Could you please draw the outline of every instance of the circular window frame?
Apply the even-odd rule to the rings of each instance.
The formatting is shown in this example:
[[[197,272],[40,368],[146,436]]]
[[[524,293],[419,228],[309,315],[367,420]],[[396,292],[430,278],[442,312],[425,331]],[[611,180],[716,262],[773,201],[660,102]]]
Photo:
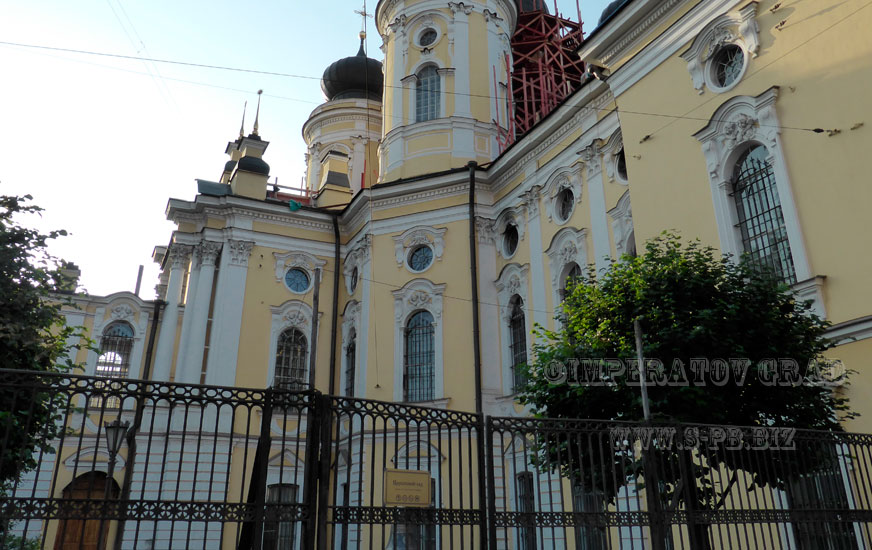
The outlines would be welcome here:
[[[416,33],[414,42],[417,47],[421,49],[432,49],[441,40],[442,36],[441,30],[435,25],[425,25]],[[423,44],[421,40],[428,31],[432,31],[436,34],[434,40],[428,44]]]
[[[742,44],[734,42],[728,42],[717,47],[707,60],[704,74],[707,87],[715,93],[724,93],[729,91],[736,87],[743,79],[747,71],[749,64],[749,55],[745,48]],[[716,74],[718,57],[725,48],[735,48],[741,53],[743,60],[742,66],[735,80],[728,84],[722,86],[717,81]]]
[[[406,258],[406,267],[410,272],[418,274],[426,272],[434,264],[435,258],[435,251],[432,246],[425,244],[419,244],[419,245],[411,247],[407,253]],[[423,269],[419,270],[414,269],[411,264],[411,259],[413,254],[422,248],[426,248],[430,250],[430,261]]]
[[[506,259],[510,259],[515,256],[520,246],[521,237],[519,228],[514,221],[511,221],[506,223],[500,236],[500,254]],[[510,228],[513,228],[516,234],[517,238],[514,248],[510,254],[507,250],[506,241],[507,237],[506,233]]]
[[[575,191],[571,186],[563,185],[565,186],[561,186],[553,198],[553,204],[554,218],[557,225],[562,225],[567,223],[572,217],[575,210],[577,199]],[[571,205],[568,213],[565,218],[561,218],[560,211],[561,196],[568,192],[572,198],[570,202]]]
[[[624,184],[628,183],[628,174],[625,148],[622,145],[619,150],[614,155],[614,171],[616,179],[621,183]],[[620,168],[620,160],[623,155],[624,161],[624,169],[622,175]]]
[[[313,285],[313,275],[306,269],[300,266],[292,266],[286,270],[284,275],[282,279],[284,285],[291,293],[302,295],[308,293],[311,289]],[[303,290],[296,290],[290,287],[287,280],[287,277],[290,272],[296,270],[298,270],[306,275],[308,282],[307,287]]]

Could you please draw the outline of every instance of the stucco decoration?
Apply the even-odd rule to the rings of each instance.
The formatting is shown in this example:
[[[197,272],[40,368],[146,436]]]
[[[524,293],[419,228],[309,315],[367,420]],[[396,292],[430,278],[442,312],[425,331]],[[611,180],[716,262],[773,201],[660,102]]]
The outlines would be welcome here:
[[[364,265],[371,259],[372,241],[372,235],[367,234],[351,246],[345,258],[343,265],[343,275],[345,280],[346,288],[349,294],[353,293],[355,289],[352,289],[353,275],[355,268],[358,270],[358,281],[364,272]]]
[[[587,179],[591,180],[601,173],[602,167],[602,146],[600,140],[595,140],[595,141],[580,151],[579,150],[579,155],[582,161],[585,165],[587,169]]]
[[[480,244],[495,244],[496,242],[495,220],[480,216],[476,216],[475,219],[476,235]]]
[[[122,320],[127,321],[132,323],[135,311],[132,307],[126,304],[122,304],[117,306],[116,306],[111,309],[110,315],[113,320]]]
[[[519,243],[524,240],[526,224],[525,213],[526,208],[523,203],[513,208],[509,208],[502,211],[497,218],[493,226],[494,233],[497,243],[497,245],[504,257],[507,257],[502,244],[502,236],[508,225],[513,224],[517,227]]]
[[[542,188],[537,185],[533,185],[521,194],[521,203],[528,219],[530,219],[539,215],[539,201]]]
[[[758,2],[754,1],[737,11],[721,15],[709,23],[697,36],[688,50],[682,54],[681,58],[688,62],[688,67],[694,88],[702,95],[707,87],[713,91],[720,93],[732,87],[720,88],[712,80],[710,62],[714,54],[725,45],[732,44],[741,48],[746,58],[742,70],[743,76],[748,64],[748,58],[757,57],[760,48],[759,35],[759,26],[756,20]],[[741,75],[736,81],[741,81]]]
[[[624,185],[628,185],[628,180],[619,174],[618,167],[618,160],[623,148],[622,132],[619,128],[611,135],[606,143],[602,146],[601,150],[604,156],[603,160],[607,178],[609,182],[615,182]]]
[[[172,269],[182,269],[186,267],[190,260],[193,249],[193,246],[176,243],[172,243],[169,248],[168,255],[169,253],[169,263]]]
[[[618,256],[628,252],[632,249],[635,250],[634,245],[631,241],[633,234],[633,224],[630,197],[629,191],[626,191],[618,201],[615,207],[608,212],[611,221],[616,251]]]
[[[436,228],[428,226],[416,226],[407,230],[401,234],[393,237],[397,262],[400,266],[404,265],[410,251],[421,245],[427,245],[432,249],[435,260],[441,260],[444,249],[444,235],[447,230],[446,228]]]
[[[214,265],[222,248],[222,243],[204,240],[195,247],[197,260],[202,265]]]
[[[722,252],[738,257],[744,251],[739,230],[732,185],[736,164],[744,152],[754,145],[762,145],[767,148],[768,156],[767,161],[772,167],[789,243],[797,281],[802,282],[813,278],[801,230],[780,136],[781,132],[775,107],[779,92],[779,87],[773,87],[756,97],[740,96],[732,98],[720,106],[714,113],[708,125],[693,136],[701,143],[706,161]],[[811,285],[809,293],[814,293],[815,309],[823,311],[822,293],[819,286]]]
[[[307,350],[307,358],[312,349],[311,336],[311,324],[313,320],[313,312],[312,307],[300,300],[292,299],[278,306],[271,306],[270,354],[268,376],[268,384],[272,384],[275,377],[275,367],[276,353],[279,337],[282,332],[290,328],[294,328],[301,331],[306,338]],[[306,377],[308,377],[308,364]],[[320,324],[320,313],[318,321]]]
[[[544,188],[544,192],[546,199],[546,212],[548,219],[557,224],[563,224],[569,221],[572,213],[565,220],[561,220],[557,214],[558,200],[559,195],[564,189],[568,189],[573,193],[574,204],[578,204],[581,202],[582,190],[582,184],[580,175],[577,170],[566,169],[562,169],[554,173],[549,179]]]
[[[323,267],[326,263],[326,261],[319,259],[311,254],[304,252],[289,252],[285,253],[273,253],[275,260],[275,275],[278,282],[283,283],[286,271],[292,268],[297,267],[304,269],[309,274],[310,278],[314,278],[315,269]]]
[[[584,271],[588,263],[586,238],[587,230],[568,227],[556,232],[546,253],[549,258],[552,287],[556,297],[561,287],[562,280],[568,273],[567,267],[576,264]],[[558,297],[555,303],[560,302]]]

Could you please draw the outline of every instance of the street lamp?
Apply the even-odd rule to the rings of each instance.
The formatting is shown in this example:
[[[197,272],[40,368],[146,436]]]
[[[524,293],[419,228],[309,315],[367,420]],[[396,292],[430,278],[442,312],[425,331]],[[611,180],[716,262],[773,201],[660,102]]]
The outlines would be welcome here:
[[[130,425],[129,421],[121,422],[120,418],[116,418],[113,422],[104,422],[104,427],[107,444],[107,448],[109,455],[109,461],[104,493],[104,504],[110,497],[114,474],[117,456],[122,446]],[[103,537],[105,518],[101,516],[99,527],[98,550],[104,550],[105,544]]]

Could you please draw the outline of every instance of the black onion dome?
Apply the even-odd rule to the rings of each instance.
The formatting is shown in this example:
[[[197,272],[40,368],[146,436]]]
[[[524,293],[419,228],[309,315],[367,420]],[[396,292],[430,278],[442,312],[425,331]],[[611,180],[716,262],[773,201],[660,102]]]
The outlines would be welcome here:
[[[365,55],[363,45],[363,39],[361,39],[361,46],[357,56],[347,57],[333,63],[324,71],[321,83],[321,87],[328,100],[354,98],[367,98],[380,101],[382,97],[383,83],[382,63]]]
[[[270,166],[260,158],[249,156],[244,156],[238,162],[238,169],[244,171],[265,175],[269,175]]]
[[[233,160],[230,160],[225,163],[224,171],[227,172],[232,172],[236,166],[237,162]]]
[[[628,0],[614,0],[609,3],[603,11],[599,20],[597,26],[601,25],[617,13],[622,6],[627,3]]]
[[[549,13],[547,3],[548,0],[519,0],[518,2],[520,6],[520,12],[526,12],[541,11],[548,15]]]

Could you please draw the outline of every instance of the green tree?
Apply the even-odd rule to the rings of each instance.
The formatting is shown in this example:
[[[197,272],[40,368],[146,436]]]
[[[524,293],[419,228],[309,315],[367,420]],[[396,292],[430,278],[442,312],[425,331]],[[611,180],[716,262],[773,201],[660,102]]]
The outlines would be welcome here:
[[[606,359],[618,359],[631,366],[636,356],[634,321],[639,320],[643,328],[643,356],[663,366],[651,372],[647,386],[652,416],[657,421],[742,426],[771,426],[841,431],[840,418],[852,417],[847,401],[834,387],[848,376],[821,355],[833,344],[824,336],[829,323],[813,313],[811,303],[799,300],[780,279],[745,258],[736,261],[696,242],[685,243],[671,234],[648,241],[644,254],[638,257],[624,256],[598,277],[592,272],[571,284],[559,315],[562,328],[556,331],[537,329],[539,339],[520,399],[539,417],[636,421],[644,419],[639,383],[624,375],[609,376]],[[816,463],[805,456],[769,453],[763,460],[748,460],[748,451],[720,452],[704,465],[687,450],[653,449],[644,458],[602,439],[600,445],[572,452],[559,442],[541,440],[536,462],[553,465],[560,456],[566,476],[580,476],[582,485],[599,488],[609,500],[644,469],[644,460],[656,460],[664,473],[659,481],[662,502],[716,510],[732,486],[715,488],[706,474],[721,466],[750,472],[756,484],[783,488],[788,481],[782,472],[802,473],[821,467],[826,456]],[[747,371],[730,371],[727,384],[713,383],[712,372],[706,370],[701,381],[690,367],[692,358],[726,359],[747,358]],[[693,460],[696,480],[681,479]],[[571,367],[586,358],[589,369]],[[788,363],[772,363],[770,359],[790,359]],[[780,376],[779,384],[773,387],[774,376]],[[693,493],[682,490],[692,484]]]
[[[71,303],[70,296],[74,282],[64,273],[69,266],[47,252],[48,242],[67,233],[61,229],[44,234],[20,223],[22,217],[41,213],[42,209],[30,203],[32,197],[28,195],[22,197],[1,195],[0,200],[0,368],[37,373],[67,372],[75,368],[74,350],[89,343],[80,327],[66,327],[62,307]],[[51,442],[59,433],[56,399],[39,377],[6,372],[0,388],[0,439],[4,446],[0,467],[0,493],[8,493],[23,473],[36,466],[39,453],[54,453]]]

